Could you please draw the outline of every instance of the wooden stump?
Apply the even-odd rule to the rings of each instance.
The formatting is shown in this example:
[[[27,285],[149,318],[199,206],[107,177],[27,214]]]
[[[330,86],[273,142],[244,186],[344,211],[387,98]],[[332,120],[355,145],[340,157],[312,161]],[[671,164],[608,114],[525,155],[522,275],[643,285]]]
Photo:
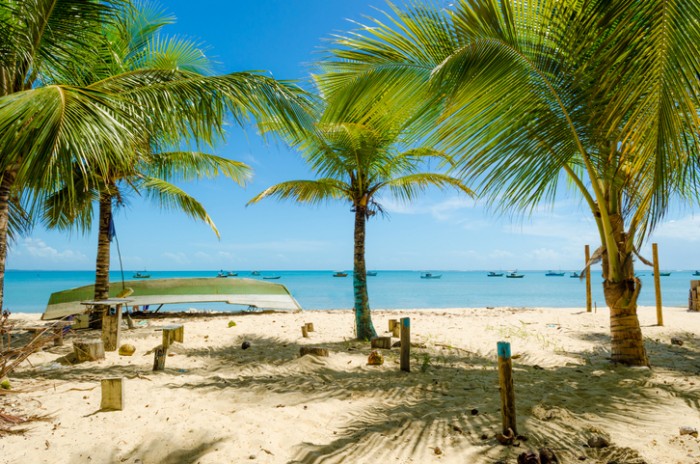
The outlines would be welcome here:
[[[61,325],[57,325],[57,326],[53,328],[54,338],[54,346],[63,346],[64,343],[63,334],[64,327]]]
[[[162,346],[167,350],[173,342],[178,342],[182,343],[184,340],[184,325],[172,325],[170,326],[166,326],[162,328],[163,335],[162,336]]]
[[[311,322],[305,324],[308,333],[309,332],[313,332],[315,331],[314,326],[315,325]]]
[[[111,378],[109,379],[101,379],[101,386],[102,393],[101,402],[101,410],[122,410],[124,402],[123,387],[123,378]]]
[[[329,353],[328,349],[319,347],[304,346],[300,348],[300,357],[308,354],[317,356],[328,357]]]
[[[700,280],[690,280],[689,307],[689,311],[693,311],[695,312],[700,311]]]
[[[120,337],[122,313],[121,305],[110,306],[102,315],[102,338],[105,351],[116,351],[120,344]]]
[[[154,349],[154,358],[153,371],[160,371],[164,370],[165,365],[165,361],[167,357],[167,348],[163,347],[163,345],[160,345]]]
[[[304,326],[301,326],[302,337],[307,338],[308,338],[308,329],[306,325],[302,325]]]
[[[100,339],[89,339],[87,340],[76,340],[73,342],[74,354],[77,362],[94,361],[102,359],[105,359],[105,353],[103,341]]]
[[[397,322],[394,326],[392,330],[392,336],[398,338],[401,336],[401,326],[399,322]]]
[[[389,320],[388,321],[388,331],[393,333],[394,329],[395,326],[398,325],[398,320],[396,319],[391,319]]]
[[[391,349],[392,345],[392,341],[391,337],[376,337],[371,340],[371,348]]]

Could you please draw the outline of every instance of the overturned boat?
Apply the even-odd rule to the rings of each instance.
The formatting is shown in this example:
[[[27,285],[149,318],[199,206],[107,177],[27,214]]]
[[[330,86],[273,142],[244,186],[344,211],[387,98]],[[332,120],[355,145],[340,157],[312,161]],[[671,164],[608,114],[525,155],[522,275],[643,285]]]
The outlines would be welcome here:
[[[247,278],[226,279],[212,278],[171,278],[167,279],[134,280],[123,282],[111,282],[110,287],[110,299],[119,296],[125,288],[133,290],[128,296],[128,306],[139,308],[157,306],[156,312],[165,304],[224,303],[245,306],[249,309],[267,310],[300,311],[301,307],[284,285]],[[57,319],[87,312],[89,308],[84,302],[94,299],[94,284],[52,293],[42,318],[46,320]]]

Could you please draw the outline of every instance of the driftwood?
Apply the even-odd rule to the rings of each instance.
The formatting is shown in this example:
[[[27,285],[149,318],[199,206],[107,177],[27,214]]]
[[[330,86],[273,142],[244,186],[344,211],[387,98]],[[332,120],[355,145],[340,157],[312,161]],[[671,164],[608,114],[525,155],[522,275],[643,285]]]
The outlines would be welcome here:
[[[301,346],[300,349],[300,357],[308,354],[317,356],[328,357],[329,355],[329,350],[325,348],[308,346]]]

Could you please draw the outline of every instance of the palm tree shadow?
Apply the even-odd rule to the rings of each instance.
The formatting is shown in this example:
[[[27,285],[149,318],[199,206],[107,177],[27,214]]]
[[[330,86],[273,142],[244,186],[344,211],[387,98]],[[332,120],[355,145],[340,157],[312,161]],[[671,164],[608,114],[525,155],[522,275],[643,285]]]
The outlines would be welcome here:
[[[364,462],[368,460],[410,458],[417,462],[434,459],[437,453],[449,452],[471,457],[476,462],[513,458],[527,447],[549,446],[556,450],[563,462],[575,462],[582,456],[594,462],[642,463],[635,450],[615,446],[602,450],[589,449],[584,443],[596,431],[589,425],[591,416],[621,422],[629,426],[653,424],[652,416],[644,413],[659,407],[652,372],[610,365],[604,351],[567,353],[580,362],[548,369],[515,363],[516,401],[520,432],[529,439],[518,447],[503,447],[495,438],[501,427],[500,406],[496,360],[448,347],[431,347],[413,350],[412,373],[400,372],[397,364],[398,352],[385,350],[385,365],[375,369],[364,365],[370,346],[357,342],[323,343],[332,353],[330,358],[298,357],[299,344],[262,337],[251,340],[251,349],[243,350],[234,346],[188,351],[188,356],[206,356],[209,363],[220,363],[218,376],[177,384],[168,384],[169,388],[239,390],[279,396],[288,404],[294,397],[299,404],[320,403],[331,399],[350,402],[358,398],[371,400],[371,406],[344,413],[330,440],[320,443],[304,442],[296,446],[293,463]],[[698,393],[688,393],[688,405],[698,408]],[[344,365],[347,358],[354,367],[348,370]],[[667,386],[674,395],[679,395],[674,386]],[[631,409],[630,414],[620,414],[621,409]],[[234,374],[224,366],[236,366]],[[304,394],[290,397],[290,391]]]

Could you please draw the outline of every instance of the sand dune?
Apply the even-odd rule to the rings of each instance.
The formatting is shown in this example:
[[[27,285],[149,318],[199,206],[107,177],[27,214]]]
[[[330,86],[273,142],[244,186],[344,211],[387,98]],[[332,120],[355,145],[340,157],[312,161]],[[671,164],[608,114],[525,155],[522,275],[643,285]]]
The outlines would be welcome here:
[[[656,327],[654,308],[640,308],[640,316],[653,369],[632,369],[610,365],[607,310],[590,315],[579,309],[494,309],[373,311],[373,319],[379,333],[386,331],[389,318],[411,317],[412,340],[426,347],[412,349],[412,373],[399,371],[399,349],[383,350],[386,362],[381,366],[367,366],[369,344],[352,341],[353,314],[348,311],[316,311],[176,320],[142,320],[136,329],[122,331],[122,342],[136,345],[137,353],[129,357],[107,352],[106,360],[69,366],[56,361],[71,351],[71,342],[33,355],[11,378],[15,393],[0,396],[0,405],[7,414],[48,415],[48,421],[30,423],[27,433],[0,437],[0,462],[71,463],[223,463],[380,463],[515,463],[518,453],[545,446],[555,451],[562,462],[614,463],[700,463],[700,445],[696,437],[678,434],[681,426],[700,428],[700,315],[677,308],[664,308],[665,327]],[[503,446],[494,438],[501,425],[495,343],[510,340],[512,348],[519,433],[525,437],[517,446]],[[184,344],[174,344],[164,372],[152,372],[153,355],[148,352],[161,342],[158,327],[176,322],[185,324]],[[123,411],[100,412],[100,379],[108,377],[125,377],[125,407]],[[300,345],[320,345],[332,351],[330,357],[298,356]],[[594,450],[584,445],[593,434],[608,438],[612,446]],[[313,321],[316,331],[302,339],[300,325]],[[682,347],[670,344],[671,336],[684,340]],[[250,341],[250,349],[241,349],[242,341]],[[32,315],[12,315],[14,319],[36,317]]]

